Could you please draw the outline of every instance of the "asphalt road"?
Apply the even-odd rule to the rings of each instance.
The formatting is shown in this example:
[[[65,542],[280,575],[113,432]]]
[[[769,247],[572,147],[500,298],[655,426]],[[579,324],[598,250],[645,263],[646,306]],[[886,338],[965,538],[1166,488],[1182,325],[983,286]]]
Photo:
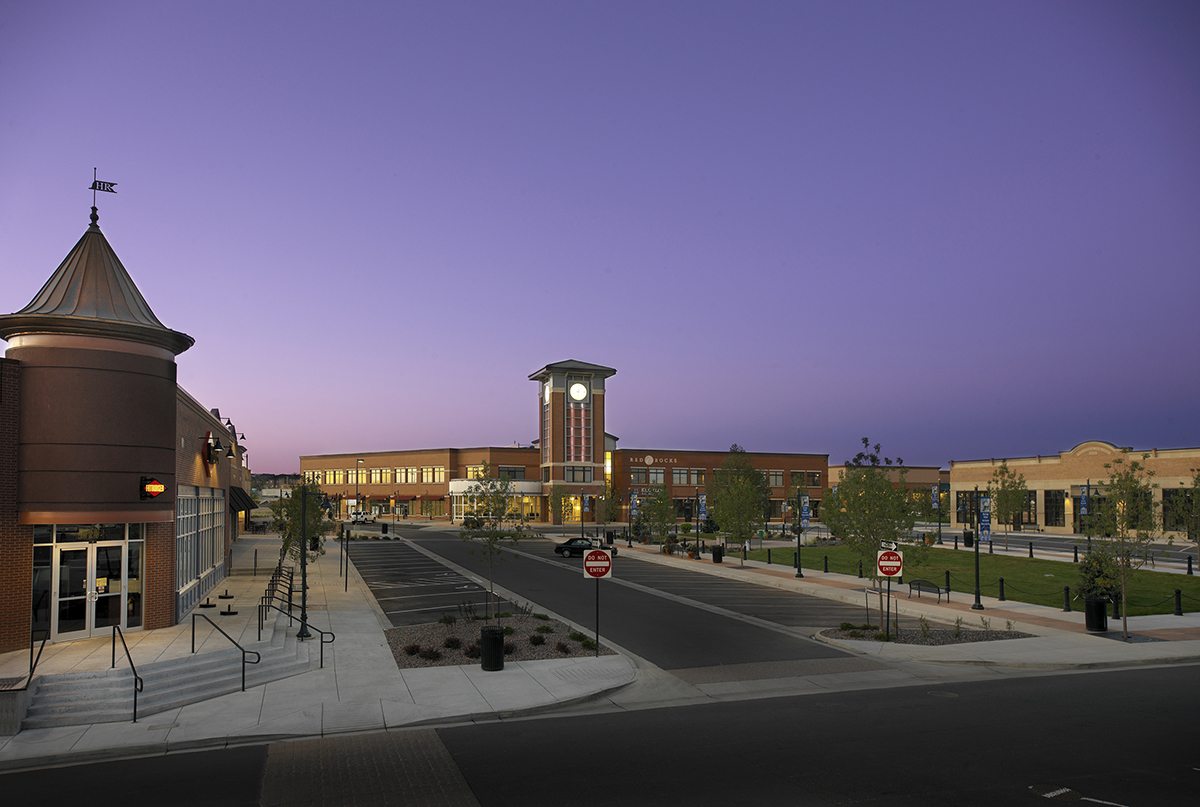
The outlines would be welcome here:
[[[680,805],[710,807],[750,804],[833,805],[1038,805],[1053,793],[1057,800],[1139,807],[1193,803],[1200,784],[1193,727],[1200,705],[1196,666],[1110,671],[825,694],[613,713],[578,715],[300,741],[0,775],[0,791],[11,804],[161,805],[323,805],[327,807],[378,805],[481,805],[485,807],[587,805]]]
[[[831,626],[841,622],[828,600],[665,568],[618,555],[614,562],[614,579],[597,581],[583,579],[581,558],[562,559],[555,555],[551,543],[533,540],[519,550],[520,554],[505,552],[505,561],[494,566],[495,583],[590,630],[596,625],[598,586],[601,641],[607,640],[667,670],[754,663],[851,657],[845,651],[742,618],[726,606],[737,599],[746,615],[787,613],[790,624],[825,622]],[[449,533],[424,532],[411,536],[420,546],[462,567],[486,577],[486,571],[469,552],[471,546]],[[704,591],[723,591],[720,607],[697,607],[702,602],[671,593],[670,588],[699,596]],[[865,617],[864,609],[842,604],[845,621],[861,622]],[[801,616],[805,607],[822,618]]]

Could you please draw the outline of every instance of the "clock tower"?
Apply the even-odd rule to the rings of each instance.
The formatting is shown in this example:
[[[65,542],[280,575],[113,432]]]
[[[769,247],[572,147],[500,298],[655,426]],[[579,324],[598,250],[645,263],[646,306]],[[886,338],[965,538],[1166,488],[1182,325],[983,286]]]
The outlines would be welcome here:
[[[530,380],[538,382],[540,467],[542,472],[543,496],[549,496],[555,487],[562,487],[573,498],[577,519],[586,510],[593,519],[595,510],[594,498],[603,494],[605,486],[605,380],[617,372],[613,368],[571,360],[548,365],[530,376]],[[560,523],[560,514],[549,513],[550,521]]]

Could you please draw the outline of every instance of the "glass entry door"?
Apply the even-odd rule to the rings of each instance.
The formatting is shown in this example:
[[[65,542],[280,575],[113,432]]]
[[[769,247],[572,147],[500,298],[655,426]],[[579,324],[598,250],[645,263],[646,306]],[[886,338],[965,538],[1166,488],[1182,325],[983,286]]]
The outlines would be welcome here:
[[[126,626],[124,621],[126,588],[124,555],[127,544],[122,542],[55,546],[54,600],[52,638],[57,641],[110,635],[112,625]]]

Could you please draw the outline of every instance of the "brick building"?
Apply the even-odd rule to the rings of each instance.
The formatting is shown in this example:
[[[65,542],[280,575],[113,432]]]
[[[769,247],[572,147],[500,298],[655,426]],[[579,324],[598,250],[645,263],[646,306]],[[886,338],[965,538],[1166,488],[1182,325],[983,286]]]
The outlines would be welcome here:
[[[620,521],[631,521],[635,499],[659,482],[667,487],[681,520],[689,513],[689,500],[707,495],[707,483],[728,455],[727,451],[686,451],[651,449],[617,449],[618,438],[606,432],[606,380],[618,372],[609,367],[572,360],[548,364],[528,377],[537,384],[537,421],[538,438],[526,446],[428,449],[301,456],[301,473],[338,501],[341,516],[360,509],[379,516],[459,519],[470,510],[469,489],[485,462],[511,479],[523,513],[532,520],[559,524],[565,521],[548,506],[553,489],[562,488],[570,506],[565,522],[596,522],[596,501],[608,491],[620,501]],[[821,491],[828,483],[828,454],[748,453],[751,463],[766,474],[771,488],[770,517],[777,522],[785,518],[784,500],[801,489],[809,494],[813,518],[819,518]]]
[[[250,510],[244,452],[233,424],[199,404],[177,385],[175,357],[190,348],[194,339],[164,326],[154,315],[99,228],[97,209],[92,207],[91,225],[32,301],[20,311],[0,317],[0,337],[9,343],[0,365],[0,652],[28,647],[32,636],[46,630],[53,642],[111,634],[113,625],[129,631],[173,625],[226,575],[230,542],[237,535],[237,513]]]

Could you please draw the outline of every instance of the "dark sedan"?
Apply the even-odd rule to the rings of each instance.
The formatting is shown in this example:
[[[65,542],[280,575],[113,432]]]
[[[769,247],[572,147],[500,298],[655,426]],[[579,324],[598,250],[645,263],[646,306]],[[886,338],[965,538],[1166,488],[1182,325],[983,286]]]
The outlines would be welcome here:
[[[596,548],[607,549],[614,557],[617,553],[616,547],[609,545],[605,546],[597,539],[591,539],[576,537],[556,545],[554,551],[564,558],[575,556],[582,557],[586,551]]]

